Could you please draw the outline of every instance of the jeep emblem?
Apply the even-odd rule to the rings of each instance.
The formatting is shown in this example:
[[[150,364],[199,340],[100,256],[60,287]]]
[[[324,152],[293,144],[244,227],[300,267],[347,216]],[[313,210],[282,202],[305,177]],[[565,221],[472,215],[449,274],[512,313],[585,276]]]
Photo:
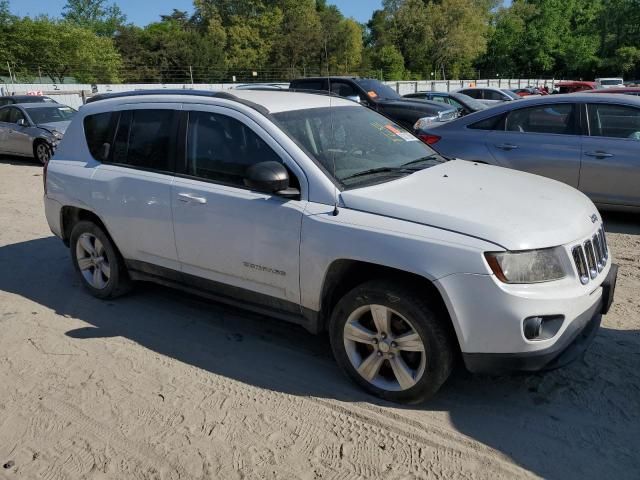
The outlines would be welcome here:
[[[598,219],[597,215],[595,214],[596,213],[592,214],[590,218],[591,218],[592,223],[596,223]]]

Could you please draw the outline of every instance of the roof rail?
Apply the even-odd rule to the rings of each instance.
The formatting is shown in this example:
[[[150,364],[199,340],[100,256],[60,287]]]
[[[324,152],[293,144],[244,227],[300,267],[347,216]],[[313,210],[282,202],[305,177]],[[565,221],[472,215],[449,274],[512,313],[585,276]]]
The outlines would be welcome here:
[[[269,110],[263,106],[243,99],[224,91],[214,91],[185,89],[150,89],[146,90],[138,90],[118,92],[98,94],[87,99],[86,104],[116,98],[157,95],[179,95],[196,96],[213,98],[217,98],[234,101],[256,110],[264,115],[269,115]]]

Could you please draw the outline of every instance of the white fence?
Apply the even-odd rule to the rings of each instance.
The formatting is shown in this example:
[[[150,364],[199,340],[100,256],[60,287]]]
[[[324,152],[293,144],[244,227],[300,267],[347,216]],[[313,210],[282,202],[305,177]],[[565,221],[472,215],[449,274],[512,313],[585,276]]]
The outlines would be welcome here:
[[[78,108],[83,105],[86,99],[94,94],[149,89],[188,89],[211,90],[211,91],[232,89],[241,84],[227,83],[219,83],[215,84],[101,84],[97,85],[83,84],[5,84],[0,87],[0,94],[5,95],[30,94],[50,96],[60,103],[68,105],[74,108]],[[426,90],[439,91],[452,91],[460,88],[472,86],[483,87],[487,86],[510,89],[525,87],[529,85],[547,85],[551,90],[554,85],[554,80],[527,79],[500,79],[466,80],[448,80],[390,81],[384,82],[402,95]]]

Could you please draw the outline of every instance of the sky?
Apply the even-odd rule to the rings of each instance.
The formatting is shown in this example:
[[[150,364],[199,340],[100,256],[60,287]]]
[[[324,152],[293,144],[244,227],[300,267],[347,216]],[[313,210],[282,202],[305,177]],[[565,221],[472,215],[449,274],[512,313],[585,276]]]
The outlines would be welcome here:
[[[141,26],[159,20],[159,15],[171,13],[172,9],[192,11],[193,0],[113,0],[106,3],[117,3],[126,15],[129,21]],[[20,16],[45,14],[53,16],[59,16],[67,0],[8,0],[12,13]],[[328,3],[337,5],[345,16],[354,18],[358,21],[363,23],[369,20],[373,11],[381,7],[381,0],[329,0]]]

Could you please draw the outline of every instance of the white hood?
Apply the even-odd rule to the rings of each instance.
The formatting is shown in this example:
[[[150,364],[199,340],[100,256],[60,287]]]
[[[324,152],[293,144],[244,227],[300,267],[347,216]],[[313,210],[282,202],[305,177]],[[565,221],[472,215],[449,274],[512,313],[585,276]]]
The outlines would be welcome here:
[[[341,195],[345,207],[392,217],[454,231],[480,238],[497,244],[509,250],[522,250],[563,245],[585,237],[596,228],[591,218],[594,213],[601,219],[594,204],[581,192],[562,183],[535,175],[499,167],[458,160],[454,160],[418,172],[400,179],[368,187],[345,191]]]

